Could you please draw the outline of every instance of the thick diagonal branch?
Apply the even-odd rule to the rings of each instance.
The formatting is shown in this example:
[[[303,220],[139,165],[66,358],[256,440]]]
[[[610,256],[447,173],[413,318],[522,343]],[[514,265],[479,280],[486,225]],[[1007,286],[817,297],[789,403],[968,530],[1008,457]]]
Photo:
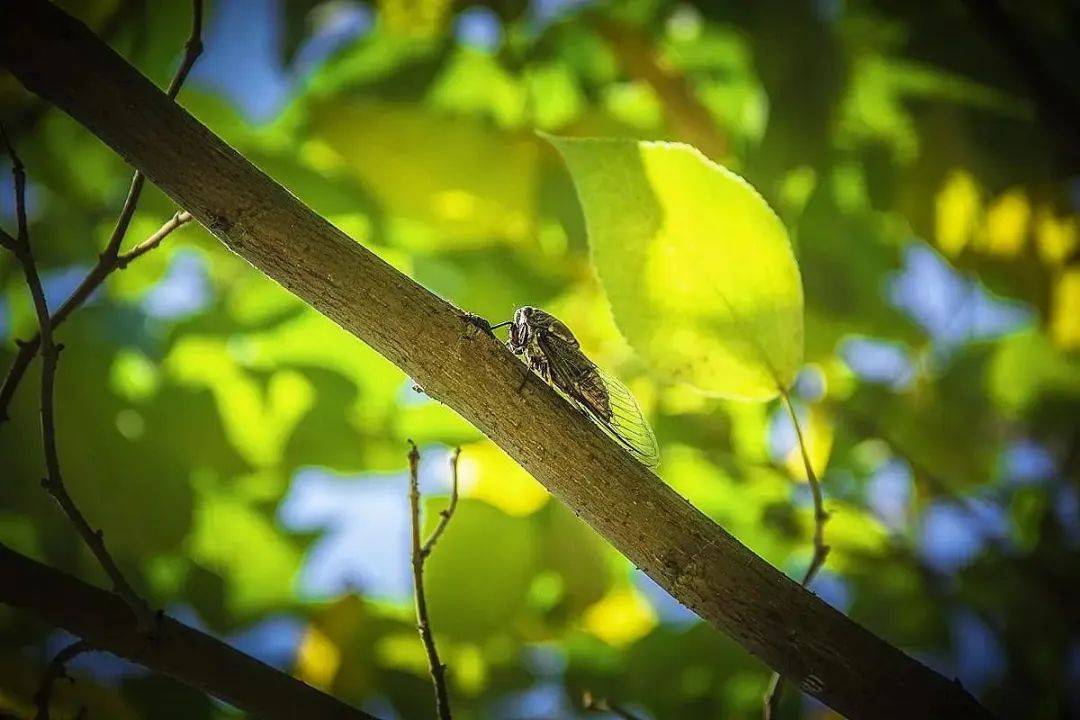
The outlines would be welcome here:
[[[134,627],[126,604],[115,595],[25,557],[0,544],[0,604],[23,610],[86,641],[92,647],[132,661],[225,701],[253,716],[273,720],[293,720],[297,718],[318,718],[322,720],[376,720],[373,716],[356,709],[211,637],[166,616],[161,617],[152,644]]]
[[[467,324],[464,313],[410,279],[322,219],[191,117],[78,23],[50,5],[6,1],[2,4],[8,20],[0,29],[0,61],[26,86],[60,106],[136,166],[231,249],[407,372],[430,396],[449,405],[481,430],[619,550],[679,600],[761,660],[849,718],[989,717],[967,692],[842,615],[758,557],[679,496],[543,383],[530,383],[519,394],[520,363],[496,341]],[[119,104],[132,110],[124,114],[109,111]]]

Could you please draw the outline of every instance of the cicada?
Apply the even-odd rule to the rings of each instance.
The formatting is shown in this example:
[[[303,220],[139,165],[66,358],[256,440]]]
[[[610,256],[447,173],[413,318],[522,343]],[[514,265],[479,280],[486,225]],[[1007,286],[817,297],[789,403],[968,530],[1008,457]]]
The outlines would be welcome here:
[[[514,353],[524,358],[530,369],[558,390],[647,467],[656,467],[659,459],[658,447],[654,435],[631,392],[619,381],[593,363],[582,351],[578,341],[566,325],[551,314],[526,305],[515,311],[513,320],[495,325],[491,329],[510,325],[510,336],[506,346]]]

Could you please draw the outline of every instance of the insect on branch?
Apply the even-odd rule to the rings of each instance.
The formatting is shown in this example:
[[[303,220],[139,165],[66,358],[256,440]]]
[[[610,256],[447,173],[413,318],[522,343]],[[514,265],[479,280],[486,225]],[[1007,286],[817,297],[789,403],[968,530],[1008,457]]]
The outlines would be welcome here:
[[[441,662],[431,628],[423,577],[425,562],[432,552],[435,545],[446,529],[456,509],[458,500],[458,462],[461,448],[456,448],[451,457],[452,482],[450,501],[447,507],[441,511],[438,523],[428,538],[422,544],[420,528],[419,452],[413,440],[408,440],[411,447],[409,454],[409,495],[411,516],[412,564],[418,630],[425,648],[435,693],[437,715],[440,720],[451,720],[451,714],[446,676],[446,665]]]

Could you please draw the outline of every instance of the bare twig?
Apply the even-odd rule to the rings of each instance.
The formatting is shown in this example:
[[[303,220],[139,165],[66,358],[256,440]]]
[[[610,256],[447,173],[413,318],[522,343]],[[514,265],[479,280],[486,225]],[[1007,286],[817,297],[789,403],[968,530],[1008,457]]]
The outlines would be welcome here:
[[[421,556],[424,560],[430,555],[436,543],[445,530],[456,508],[458,501],[458,462],[460,454],[460,448],[456,448],[450,459],[452,474],[452,480],[451,495],[449,505],[440,512],[440,520],[430,536],[420,549]]]
[[[120,254],[117,260],[117,268],[124,269],[131,262],[159,246],[164,239],[175,230],[192,221],[193,217],[187,211],[179,210],[155,232],[144,240],[125,252]]]
[[[185,211],[179,211],[153,234],[129,250],[118,255],[113,266],[102,265],[100,260],[76,289],[50,317],[51,327],[54,331],[78,309],[79,309],[114,269],[123,269],[131,262],[159,246],[164,239],[175,230],[192,221],[192,216]],[[7,411],[19,384],[40,346],[42,336],[38,333],[28,340],[19,343],[19,350],[0,388],[0,423],[7,419]],[[0,229],[0,244],[14,252],[14,247],[8,247],[8,241],[15,241]]]
[[[192,219],[189,213],[180,211],[158,231],[128,252],[121,254],[120,249],[135,212],[145,183],[144,175],[138,169],[133,173],[129,190],[107,245],[94,266],[51,318],[51,328],[55,329],[75,311],[81,307],[113,271],[127,267],[130,262],[157,247],[168,234]],[[19,349],[0,389],[0,424],[8,419],[8,409],[20,382],[33,358],[41,346],[41,333],[19,344]],[[185,45],[185,53],[168,89],[167,95],[174,100],[203,48],[202,37],[203,0],[193,0],[191,33]],[[0,244],[8,248],[7,239],[0,235]]]
[[[781,398],[790,415],[796,434],[813,500],[814,512],[813,553],[810,563],[801,581],[803,587],[809,587],[826,560],[831,547],[824,543],[824,528],[828,518],[819,481],[813,468],[806,442],[794,407],[789,394],[786,390],[781,389]],[[773,673],[763,699],[763,720],[772,720],[776,715],[783,694],[783,677],[778,673]]]
[[[1,136],[13,166],[18,233],[14,254],[21,265],[32,298],[39,324],[41,352],[43,358],[40,407],[42,439],[46,465],[46,475],[41,484],[59,504],[111,580],[114,589],[130,607],[141,627],[149,632],[154,617],[147,604],[131,588],[105,546],[102,532],[91,527],[67,491],[62,478],[56,439],[55,420],[55,379],[61,345],[54,342],[47,303],[30,245],[26,220],[25,199],[25,171],[21,161],[6,136]]]
[[[452,473],[452,484],[450,505],[440,513],[440,521],[428,539],[422,543],[420,537],[420,496],[418,474],[420,456],[416,444],[409,440],[411,448],[409,455],[409,492],[412,532],[412,564],[418,629],[426,651],[435,692],[437,714],[440,720],[450,720],[451,714],[445,671],[447,667],[440,660],[430,624],[424,585],[423,571],[425,562],[448,524],[456,508],[458,496],[458,460],[461,448],[456,449],[451,459]]]
[[[93,651],[92,645],[83,640],[77,640],[60,650],[48,665],[40,686],[33,699],[37,708],[34,720],[49,720],[49,707],[52,696],[52,691],[55,681],[59,679],[71,679],[66,673],[66,664],[81,654]]]
[[[166,94],[171,99],[175,99],[194,64],[203,51],[202,35],[203,13],[204,0],[192,0],[192,23],[189,37],[185,44],[185,53],[178,68],[171,81]]]
[[[589,691],[583,692],[582,705],[583,709],[588,712],[605,713],[610,713],[626,720],[639,720],[636,716],[621,706],[610,702],[604,698],[597,698]]]
[[[17,245],[16,239],[12,237],[4,230],[0,229],[0,246],[13,253],[16,251]],[[2,132],[1,128],[0,132]]]

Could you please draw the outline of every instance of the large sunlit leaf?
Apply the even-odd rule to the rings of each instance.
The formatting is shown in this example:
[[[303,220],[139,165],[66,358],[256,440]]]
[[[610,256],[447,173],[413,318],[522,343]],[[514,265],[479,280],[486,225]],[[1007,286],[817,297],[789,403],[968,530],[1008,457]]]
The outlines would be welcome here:
[[[566,158],[584,208],[593,259],[619,326],[629,342],[656,373],[720,396],[757,400],[771,399],[790,383],[801,364],[803,345],[803,300],[801,280],[784,225],[756,191],[740,177],[708,160],[694,148],[681,144],[610,139],[548,138]]]

